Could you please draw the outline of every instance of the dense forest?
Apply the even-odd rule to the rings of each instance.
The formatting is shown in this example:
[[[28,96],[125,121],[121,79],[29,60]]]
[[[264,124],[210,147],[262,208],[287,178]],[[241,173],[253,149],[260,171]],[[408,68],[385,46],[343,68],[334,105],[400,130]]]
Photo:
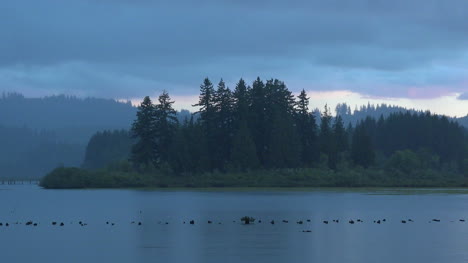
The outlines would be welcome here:
[[[337,106],[335,117],[326,105],[320,115],[309,109],[309,99],[304,89],[296,98],[281,80],[262,81],[258,77],[250,86],[241,78],[233,91],[221,80],[216,87],[206,78],[200,88],[199,102],[195,105],[200,110],[181,122],[173,108],[174,103],[167,92],[163,92],[155,104],[146,96],[138,109],[136,118],[129,133],[122,131],[98,133],[89,141],[84,168],[101,168],[106,164],[108,168],[88,171],[82,170],[67,171],[64,167],[54,171],[43,180],[43,185],[51,188],[64,173],[84,180],[74,179],[82,187],[105,186],[152,186],[156,185],[179,186],[399,186],[463,185],[468,174],[468,142],[467,131],[456,122],[446,117],[423,112],[397,110],[389,115],[387,106],[361,108],[361,111],[382,112],[379,117],[368,114],[364,119],[352,121],[349,106],[342,104]]]
[[[458,123],[468,129],[468,114],[467,116],[459,118],[457,120]]]
[[[82,98],[62,95],[39,98],[27,98],[17,93],[3,93],[0,97],[0,178],[39,178],[54,168],[61,165],[68,166],[82,166],[86,148],[91,137],[98,131],[111,130],[129,129],[136,113],[137,109],[128,102],[120,102],[112,99]],[[184,110],[177,113],[180,120],[191,114]]]
[[[65,141],[69,143],[86,144],[91,136],[98,131],[108,129],[128,129],[135,116],[136,108],[131,105],[130,102],[120,102],[110,99],[84,98],[83,99],[72,96],[65,96],[63,95],[40,98],[26,98],[22,95],[17,93],[4,93],[0,99],[0,125],[8,127],[25,127],[37,131],[45,131],[49,133],[53,133],[57,140],[61,141]]]
[[[43,131],[39,132],[23,127],[8,127],[0,126],[0,174],[1,178],[37,178],[41,177],[52,169],[58,166],[74,166],[79,165],[82,161],[85,149],[82,145],[58,141],[53,133]]]

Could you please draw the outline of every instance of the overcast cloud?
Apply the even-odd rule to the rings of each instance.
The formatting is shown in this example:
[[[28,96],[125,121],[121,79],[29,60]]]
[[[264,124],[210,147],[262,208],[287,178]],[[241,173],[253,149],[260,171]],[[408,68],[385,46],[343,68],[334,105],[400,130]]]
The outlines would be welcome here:
[[[459,95],[458,99],[461,100],[468,100],[468,92],[466,93],[462,93],[464,94]]]
[[[92,0],[8,0],[2,2],[0,10],[0,31],[2,38],[0,42],[0,90],[19,91],[31,96],[49,95],[55,93],[121,98],[134,98],[165,89],[176,95],[197,95],[199,82],[207,75],[216,83],[222,76],[231,86],[241,77],[251,80],[258,76],[265,78],[275,77],[284,80],[292,90],[347,90],[371,97],[425,99],[465,93],[459,99],[467,99],[468,85],[468,0],[397,0],[391,1],[377,0],[321,1],[299,0],[288,1],[206,0],[202,1]]]

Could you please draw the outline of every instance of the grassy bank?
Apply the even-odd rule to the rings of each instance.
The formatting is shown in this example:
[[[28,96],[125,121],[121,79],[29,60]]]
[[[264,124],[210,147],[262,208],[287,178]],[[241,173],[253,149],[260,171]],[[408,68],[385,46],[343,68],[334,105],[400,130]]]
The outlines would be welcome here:
[[[463,187],[468,186],[468,179],[459,174],[429,170],[422,170],[409,173],[402,173],[398,171],[388,171],[380,169],[370,169],[356,168],[336,171],[320,168],[264,170],[245,172],[236,172],[222,173],[218,172],[190,175],[177,175],[156,171],[139,173],[129,170],[104,169],[91,171],[78,168],[65,168],[61,167],[52,171],[41,180],[40,186],[50,189],[85,188],[114,188],[147,187],[165,188],[170,187],[204,188],[217,187]]]

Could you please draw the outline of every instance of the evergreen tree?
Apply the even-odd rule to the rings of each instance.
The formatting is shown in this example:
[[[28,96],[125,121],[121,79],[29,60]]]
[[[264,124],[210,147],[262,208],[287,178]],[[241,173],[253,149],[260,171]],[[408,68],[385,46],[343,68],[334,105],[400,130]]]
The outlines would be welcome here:
[[[158,101],[160,103],[155,106],[155,121],[156,143],[156,152],[158,156],[158,162],[164,162],[168,161],[169,149],[172,140],[177,128],[178,122],[176,115],[176,111],[172,108],[172,104],[174,104],[169,95],[166,91],[162,91],[164,92],[159,96]]]
[[[189,122],[186,120],[183,125],[178,128],[176,133],[171,143],[169,150],[169,163],[173,171],[174,171],[178,174],[185,173],[191,173],[196,170],[195,166],[193,162],[193,158],[190,153],[190,148],[191,144],[190,137],[190,133],[192,132],[189,128]]]
[[[213,85],[209,79],[205,78],[203,83],[200,87],[199,102],[192,106],[201,108],[195,113],[200,113],[200,118],[202,122],[206,123],[206,125],[212,125],[214,117],[216,111],[215,104],[215,91]]]
[[[91,137],[86,148],[84,161],[82,167],[88,169],[94,169],[103,168],[112,163],[129,159],[133,141],[128,131],[122,130],[116,130],[114,131],[110,131],[98,132]]]
[[[222,78],[218,85],[215,95],[215,105],[216,111],[215,120],[216,136],[215,134],[217,144],[216,151],[214,163],[214,167],[220,169],[224,169],[227,163],[230,158],[230,152],[233,129],[233,97],[232,93],[229,88],[227,88]]]
[[[340,115],[338,115],[335,119],[333,126],[333,131],[334,139],[336,143],[336,151],[339,153],[343,152],[347,150],[348,150],[348,138],[344,125],[343,121]]]
[[[193,172],[198,173],[211,171],[212,167],[213,156],[213,152],[210,152],[209,147],[208,140],[206,134],[205,127],[200,120],[196,121],[192,118],[189,124],[189,130],[191,131],[189,135],[189,139],[190,145],[189,150],[191,158],[193,165]]]
[[[244,80],[241,78],[237,84],[233,95],[234,103],[234,119],[235,123],[234,127],[239,128],[242,123],[248,120],[249,114],[249,94],[248,89]]]
[[[131,159],[136,166],[142,165],[147,166],[151,164],[156,166],[157,159],[157,155],[156,151],[157,147],[156,142],[155,115],[155,109],[150,98],[146,96],[141,104],[138,108],[137,114],[137,118],[134,122],[131,130],[132,138],[136,139],[136,143],[132,147]]]
[[[207,148],[202,150],[208,155],[209,165],[210,170],[217,165],[214,157],[216,153],[216,121],[216,96],[215,91],[213,85],[209,79],[205,78],[203,83],[200,88],[199,102],[192,106],[197,106],[201,109],[196,113],[200,114],[199,123],[201,126],[201,131],[203,135],[204,145],[202,146]]]
[[[253,82],[251,91],[250,92],[250,100],[251,102],[249,106],[250,119],[249,126],[252,132],[252,136],[256,146],[257,155],[259,159],[260,163],[264,164],[264,159],[267,139],[266,136],[267,131],[266,130],[268,126],[267,123],[268,119],[266,115],[266,94],[265,85],[261,79],[259,77]]]
[[[310,112],[308,107],[309,103],[309,99],[306,93],[303,89],[298,97],[296,113],[296,124],[301,143],[301,158],[302,164],[306,166],[310,166],[314,162],[318,161],[319,152],[317,138],[317,127],[314,115]]]
[[[234,169],[244,171],[248,169],[253,169],[258,168],[259,163],[258,158],[256,153],[256,149],[255,145],[245,121],[243,121],[240,126],[235,135],[233,141],[231,164]]]
[[[330,114],[330,110],[326,104],[324,111],[322,114],[321,119],[319,139],[320,139],[320,148],[321,152],[327,156],[328,160],[328,167],[331,169],[336,169],[337,159],[336,143],[334,139],[332,127],[331,128],[332,117]]]
[[[375,155],[374,150],[372,145],[372,141],[369,135],[367,135],[364,125],[362,123],[358,125],[354,130],[351,149],[351,157],[353,161],[356,165],[360,165],[366,168],[373,164],[375,160]]]
[[[294,110],[295,102],[294,97],[283,82],[276,80],[271,80],[267,82],[266,87],[267,91],[266,98],[268,102],[266,111],[268,118],[268,126],[267,142],[265,152],[265,164],[267,167],[284,168],[290,168],[297,167],[300,163],[301,158],[300,157],[301,150],[300,145],[300,140],[295,125],[294,120],[295,108]]]
[[[379,158],[379,164],[390,163],[386,161],[397,152],[410,152],[419,159],[419,166],[408,165],[412,170],[429,169],[442,169],[451,173],[466,171],[468,144],[466,130],[449,118],[426,113],[408,112],[383,115],[377,120],[372,117],[366,117],[353,129],[350,121],[345,129],[343,118],[353,119],[354,115],[346,104],[338,105],[336,118],[332,118],[328,105],[319,117],[320,111],[316,110],[311,113],[308,106],[309,100],[304,89],[296,99],[283,82],[273,79],[263,82],[258,77],[250,88],[242,78],[237,84],[234,93],[230,91],[223,81],[219,82],[216,91],[208,78],[202,83],[199,103],[200,111],[182,125],[178,125],[172,101],[166,91],[161,94],[155,107],[147,96],[138,109],[137,118],[133,124],[131,133],[135,142],[131,151],[131,160],[139,167],[146,165],[156,165],[160,162],[167,162],[177,174],[193,174],[209,172],[215,169],[224,171],[229,167],[237,169],[256,169],[310,167],[319,157],[320,152],[327,157],[328,167],[335,170],[340,160],[349,160],[356,165],[368,167],[374,164],[377,151]],[[87,163],[92,165],[104,163],[125,151],[117,144],[123,139],[112,133],[106,133],[95,135],[88,146]],[[361,112],[374,112],[386,107],[369,105],[361,107]],[[320,128],[315,124],[320,120]]]

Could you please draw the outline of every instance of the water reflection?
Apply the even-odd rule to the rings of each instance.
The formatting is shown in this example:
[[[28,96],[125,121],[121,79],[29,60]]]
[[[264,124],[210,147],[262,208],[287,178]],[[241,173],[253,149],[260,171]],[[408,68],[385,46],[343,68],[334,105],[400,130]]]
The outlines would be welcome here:
[[[302,262],[306,261],[327,262],[461,262],[467,260],[468,224],[458,219],[468,218],[467,195],[458,191],[453,194],[441,194],[437,192],[422,194],[384,194],[374,195],[372,191],[283,191],[153,191],[119,190],[44,190],[31,186],[13,186],[0,192],[0,222],[23,222],[19,225],[0,226],[0,244],[5,262],[155,262]],[[257,218],[255,225],[241,225],[240,218],[245,215]],[[53,221],[66,223],[63,227],[52,225]],[[384,218],[388,219],[379,225],[373,221]],[[23,225],[30,220],[39,225]],[[270,220],[275,220],[275,225],[270,224]],[[194,226],[188,223],[194,219]],[[435,217],[442,222],[434,222]],[[408,220],[405,225],[400,220]],[[352,219],[356,224],[348,223]],[[300,219],[304,224],[297,224]]]

